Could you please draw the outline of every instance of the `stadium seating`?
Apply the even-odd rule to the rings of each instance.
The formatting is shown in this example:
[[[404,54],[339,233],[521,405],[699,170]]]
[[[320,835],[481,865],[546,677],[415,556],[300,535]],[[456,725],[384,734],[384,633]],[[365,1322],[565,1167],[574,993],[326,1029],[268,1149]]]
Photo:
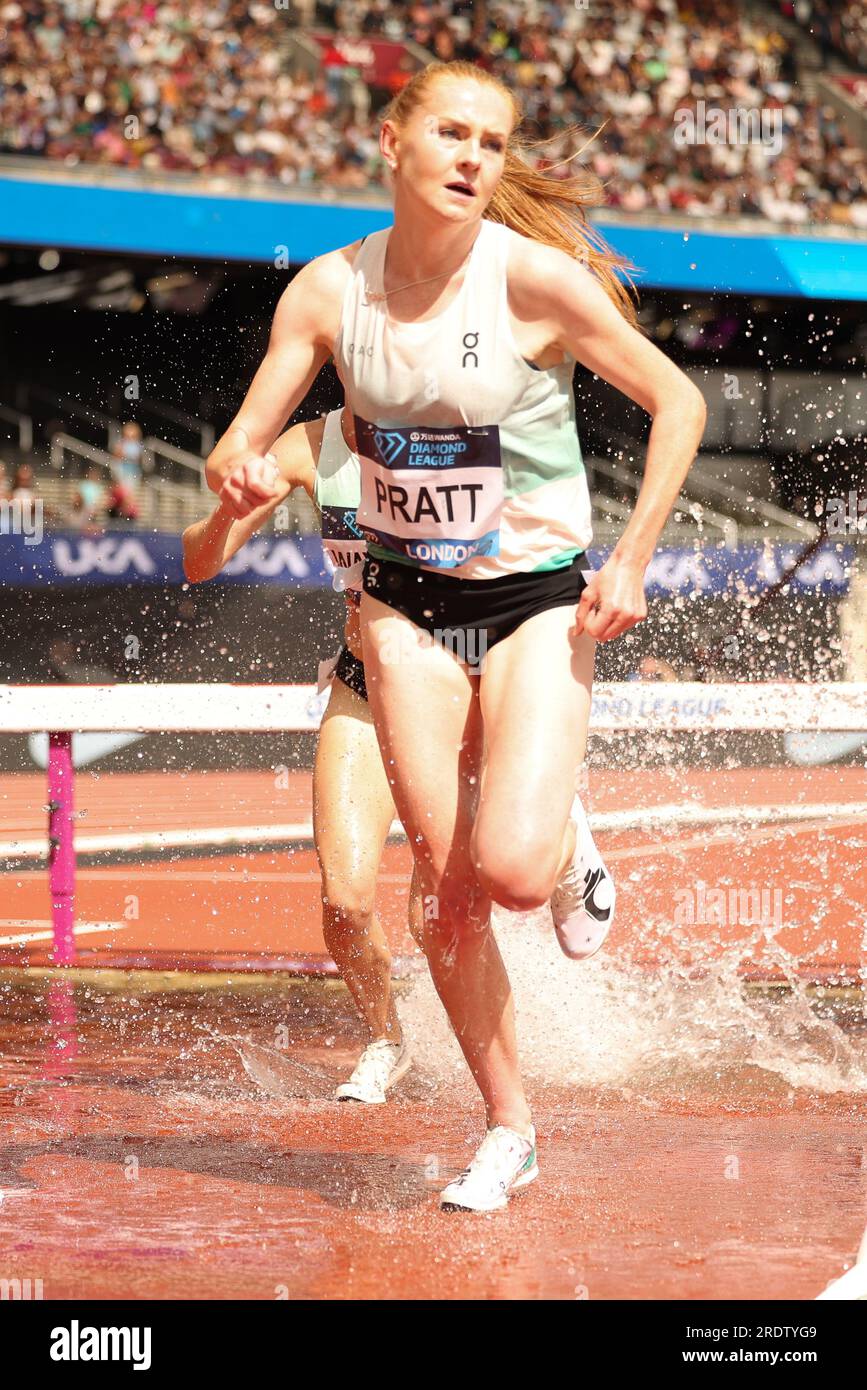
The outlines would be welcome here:
[[[836,54],[863,71],[867,71],[867,10],[862,0],[776,0],[781,14],[792,19],[814,38],[825,54]]]
[[[124,167],[142,175],[178,171],[346,191],[384,187],[377,118],[385,94],[341,77],[340,69],[305,74],[292,59],[290,42],[300,20],[348,35],[374,35],[412,43],[431,56],[468,59],[499,74],[521,96],[529,134],[552,141],[543,162],[568,161],[578,147],[569,126],[604,131],[583,157],[604,181],[609,204],[625,213],[763,217],[777,223],[867,226],[867,161],[831,108],[814,103],[799,84],[797,48],[774,23],[773,13],[717,0],[594,0],[593,5],[504,1],[477,12],[468,3],[396,4],[365,0],[299,5],[295,11],[239,0],[148,3],[143,0],[8,0],[0,5],[0,154]],[[674,138],[682,113],[712,110],[768,121],[767,135],[717,141],[700,131],[684,145]],[[851,35],[863,49],[863,29],[835,21],[829,28],[832,43]],[[816,15],[834,7],[812,3]]]

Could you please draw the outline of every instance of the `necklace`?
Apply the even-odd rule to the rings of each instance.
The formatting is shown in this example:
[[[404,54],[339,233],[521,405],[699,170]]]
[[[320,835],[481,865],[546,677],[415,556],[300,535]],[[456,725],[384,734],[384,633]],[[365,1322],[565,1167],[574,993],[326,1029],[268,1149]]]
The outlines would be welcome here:
[[[368,292],[362,307],[368,307],[373,303],[382,302],[392,295],[404,289],[431,282],[452,274],[461,268],[469,258],[475,245],[475,241],[460,265],[453,270],[443,272],[438,275],[397,287],[390,291],[378,292]]]

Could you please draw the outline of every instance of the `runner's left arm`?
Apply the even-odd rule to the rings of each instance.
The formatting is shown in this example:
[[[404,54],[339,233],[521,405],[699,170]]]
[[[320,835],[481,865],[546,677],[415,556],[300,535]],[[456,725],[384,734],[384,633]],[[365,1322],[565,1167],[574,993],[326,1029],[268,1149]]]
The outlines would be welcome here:
[[[220,500],[209,516],[185,529],[182,536],[184,573],[190,582],[197,583],[215,577],[229,561],[270,518],[281,503],[300,485],[312,495],[312,470],[296,444],[296,434],[304,426],[294,426],[277,440],[267,458],[274,463],[275,471],[280,475],[274,496],[241,519],[236,519]]]
[[[648,612],[643,588],[645,571],[701,441],[707,412],[702,392],[670,359],[626,320],[592,274],[563,251],[541,246],[532,251],[523,274],[532,273],[532,292],[537,316],[551,322],[559,346],[643,408],[652,418],[644,476],[632,515],[610,557],[582,594],[577,626],[598,640],[610,640],[642,620]]]

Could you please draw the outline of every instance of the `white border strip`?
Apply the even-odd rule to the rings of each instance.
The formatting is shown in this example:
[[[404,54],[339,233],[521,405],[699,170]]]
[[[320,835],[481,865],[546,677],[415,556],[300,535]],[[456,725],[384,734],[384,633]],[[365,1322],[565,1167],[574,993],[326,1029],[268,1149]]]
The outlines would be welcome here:
[[[292,732],[316,730],[322,717],[314,685],[166,684],[0,686],[0,733],[55,730],[105,732]],[[595,730],[688,730],[867,731],[867,683],[762,683],[718,684],[643,682],[598,683],[593,692],[591,728]]]
[[[589,817],[591,829],[596,832],[639,830],[651,826],[681,826],[726,824],[753,825],[827,819],[867,819],[867,802],[849,802],[778,805],[705,807],[689,804],[666,804],[642,808],[593,814]],[[187,847],[204,849],[235,845],[245,847],[259,844],[313,841],[312,822],[285,824],[203,828],[178,831],[130,833],[75,837],[76,853],[134,852]],[[49,850],[47,837],[0,842],[0,859],[43,859]],[[396,819],[391,825],[388,835],[406,840],[403,826]]]
[[[53,940],[54,933],[49,924],[41,920],[34,921],[0,921],[0,928],[11,927],[48,927],[47,930],[25,932],[12,935],[0,935],[0,947],[43,940]],[[119,931],[125,929],[129,924],[125,922],[106,922],[104,923],[79,923],[74,926],[73,932],[75,936]]]
[[[712,825],[735,822],[746,825],[841,818],[867,818],[867,802],[852,802],[705,807],[689,804],[658,805],[644,809],[599,813],[589,817],[591,828],[599,832],[638,829],[650,825]]]
[[[127,833],[75,836],[76,853],[122,852],[192,847],[213,847],[308,840],[312,841],[313,833],[311,821],[286,824],[204,828],[173,831],[143,831],[139,833]],[[48,836],[25,840],[0,842],[0,858],[23,858],[44,857],[48,851]]]

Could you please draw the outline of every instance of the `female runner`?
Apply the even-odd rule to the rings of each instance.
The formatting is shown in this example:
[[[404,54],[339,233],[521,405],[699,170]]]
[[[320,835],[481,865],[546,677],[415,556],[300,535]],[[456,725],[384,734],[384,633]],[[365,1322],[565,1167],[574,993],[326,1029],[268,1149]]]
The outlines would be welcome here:
[[[374,906],[379,863],[395,810],[368,706],[359,630],[360,573],[367,544],[355,535],[353,525],[358,499],[358,458],[340,427],[353,439],[351,416],[337,409],[325,417],[293,426],[275,442],[271,456],[279,478],[271,499],[239,521],[220,503],[208,518],[191,526],[183,533],[184,569],[191,583],[213,578],[298,486],[303,487],[321,511],[324,548],[334,568],[334,587],[346,595],[346,620],[343,645],[333,671],[330,698],[320,727],[313,776],[313,829],[322,878],[323,933],[327,947],[350,990],[371,1036],[350,1079],[336,1088],[337,1099],[383,1104],[388,1090],[410,1069],[411,1061],[396,1012],[391,987],[391,954]],[[420,901],[414,873],[410,895],[409,920],[411,933],[419,940]]]
[[[446,1209],[494,1210],[537,1175],[535,1134],[518,1067],[513,1005],[506,972],[490,929],[491,902],[526,910],[548,902],[566,944],[584,908],[586,877],[570,808],[588,720],[594,640],[612,640],[645,617],[644,572],[700,441],[706,411],[700,391],[639,332],[613,257],[586,227],[583,210],[591,191],[588,176],[559,181],[529,169],[515,134],[522,113],[512,93],[493,75],[468,63],[431,63],[412,78],[387,108],[379,142],[394,175],[394,225],[309,263],[292,281],[277,307],[269,348],[236,418],[207,461],[208,481],[236,517],[271,496],[265,452],[332,352],[342,378],[363,468],[358,522],[370,539],[360,615],[370,705],[398,812],[414,850],[421,891],[438,909],[422,925],[432,975],[485,1104],[488,1130],[469,1168],[440,1194]],[[606,564],[586,584],[579,565],[591,538],[588,499],[576,432],[572,378],[576,360],[615,386],[653,416],[645,475],[633,514]]]
[[[357,532],[355,521],[360,491],[360,462],[354,447],[354,427],[348,411],[338,408],[322,419],[294,426],[277,440],[270,455],[279,476],[274,497],[239,522],[218,502],[209,518],[188,527],[182,535],[185,575],[193,583],[213,578],[274,513],[296,487],[303,487],[320,511],[324,549],[334,573],[333,585],[347,599],[344,643],[331,671],[331,695],[320,729],[313,775],[314,840],[322,876],[323,936],[350,989],[372,1036],[349,1081],[337,1087],[336,1098],[382,1104],[387,1092],[410,1068],[411,1060],[391,995],[391,958],[384,932],[373,912],[378,866],[395,809],[369,710],[361,650],[358,611],[366,542]],[[409,929],[420,945],[422,906],[414,872],[409,903]],[[580,809],[589,857],[601,864],[584,812]]]

